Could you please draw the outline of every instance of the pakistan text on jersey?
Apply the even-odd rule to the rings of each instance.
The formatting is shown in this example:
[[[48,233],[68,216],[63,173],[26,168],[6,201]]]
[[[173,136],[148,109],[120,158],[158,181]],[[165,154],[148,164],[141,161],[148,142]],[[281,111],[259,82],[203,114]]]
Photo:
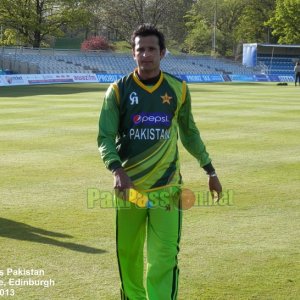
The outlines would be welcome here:
[[[170,138],[170,133],[169,129],[153,128],[131,128],[129,131],[129,136],[131,140],[158,140],[162,139],[166,140]]]

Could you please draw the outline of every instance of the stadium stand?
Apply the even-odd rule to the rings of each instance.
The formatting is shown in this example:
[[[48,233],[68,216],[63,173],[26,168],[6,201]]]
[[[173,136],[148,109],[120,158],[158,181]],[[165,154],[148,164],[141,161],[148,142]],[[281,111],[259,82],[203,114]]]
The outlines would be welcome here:
[[[268,55],[264,54],[266,55],[259,55],[257,58],[257,63],[262,67],[268,70],[268,74],[281,75],[289,75],[293,76],[294,72],[293,69],[295,65],[295,61],[296,61],[300,58],[297,56],[284,56],[278,55],[274,56]]]
[[[12,70],[14,73],[29,74],[71,73],[93,73],[116,74],[126,74],[134,69],[136,65],[130,54],[126,54],[109,52],[92,52],[68,51],[49,49],[3,48],[0,51],[0,68]],[[250,74],[259,73],[260,69],[245,66],[227,59],[214,58],[209,56],[169,55],[166,56],[161,65],[163,70],[172,74],[178,74],[182,73],[187,74]]]
[[[275,75],[294,76],[294,70],[295,62],[300,61],[300,45],[289,45],[267,44],[263,44],[254,43],[250,44],[243,44],[243,65],[251,67],[258,67],[262,70],[264,74],[269,75]]]

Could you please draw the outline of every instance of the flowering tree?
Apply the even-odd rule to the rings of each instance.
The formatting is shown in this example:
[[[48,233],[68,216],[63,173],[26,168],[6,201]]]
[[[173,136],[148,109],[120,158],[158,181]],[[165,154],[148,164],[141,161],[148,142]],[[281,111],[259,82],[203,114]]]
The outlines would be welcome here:
[[[100,36],[94,36],[85,40],[81,45],[81,49],[82,51],[95,50],[107,50],[111,49],[111,47],[108,42],[104,37]]]

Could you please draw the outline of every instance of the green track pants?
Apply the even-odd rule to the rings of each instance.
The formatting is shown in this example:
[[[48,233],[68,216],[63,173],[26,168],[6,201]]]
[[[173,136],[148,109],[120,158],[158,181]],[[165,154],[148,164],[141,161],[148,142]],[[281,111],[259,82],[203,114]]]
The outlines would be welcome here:
[[[121,299],[126,300],[172,300],[177,299],[178,281],[179,271],[178,266],[177,255],[179,251],[182,217],[182,212],[178,206],[179,200],[179,189],[176,187],[169,187],[148,193],[148,198],[154,200],[154,206],[151,208],[140,208],[133,204],[116,197],[117,208],[116,225],[117,256],[121,283]],[[147,244],[147,256],[146,289],[144,285],[144,255],[143,253],[145,240]],[[159,195],[164,194],[162,201]],[[164,197],[169,194],[169,197]]]

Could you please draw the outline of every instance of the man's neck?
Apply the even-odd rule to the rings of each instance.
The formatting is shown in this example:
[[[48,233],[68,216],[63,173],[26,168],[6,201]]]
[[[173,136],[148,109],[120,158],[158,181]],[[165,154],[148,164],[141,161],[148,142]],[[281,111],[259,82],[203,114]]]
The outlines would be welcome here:
[[[138,70],[137,69],[136,73],[140,81],[145,84],[149,84],[153,85],[157,83],[159,81],[161,73],[160,69],[159,72],[154,75],[152,73],[152,76],[141,76]]]
[[[137,71],[136,72],[138,76],[140,79],[141,80],[148,80],[156,77],[160,75],[160,71],[159,69],[156,71],[146,72],[138,68],[137,67]]]

